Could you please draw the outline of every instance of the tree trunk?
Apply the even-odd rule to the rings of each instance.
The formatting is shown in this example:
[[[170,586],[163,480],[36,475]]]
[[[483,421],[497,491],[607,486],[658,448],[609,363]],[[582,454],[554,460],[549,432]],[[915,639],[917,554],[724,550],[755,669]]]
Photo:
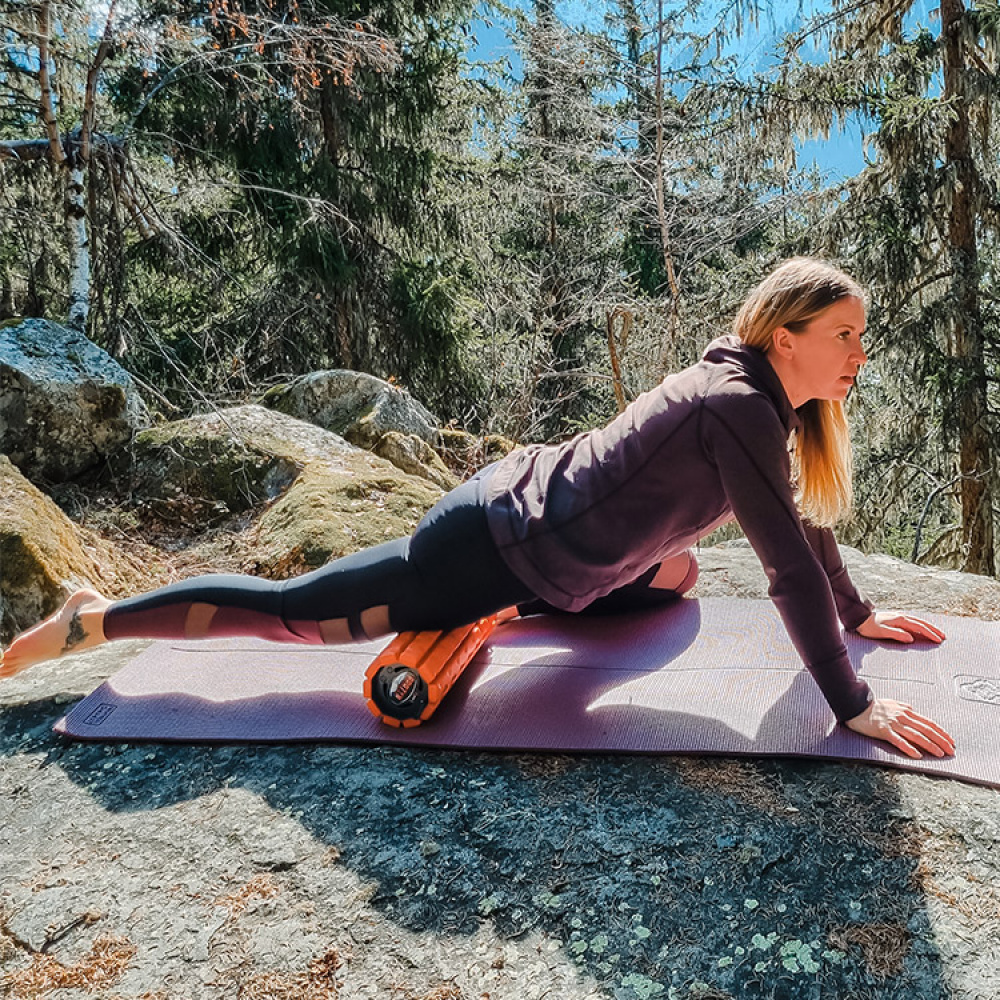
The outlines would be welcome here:
[[[664,155],[663,88],[663,73],[664,25],[663,0],[659,0],[658,9],[658,29],[656,64],[655,98],[656,104],[656,162],[655,175],[657,212],[664,268],[668,281],[671,297],[671,314],[670,333],[672,339],[676,332],[679,309],[679,288],[675,272],[669,229],[665,206]]]
[[[15,317],[17,313],[12,280],[9,272],[5,266],[0,265],[0,321],[6,320]]]
[[[961,31],[966,11],[962,0],[942,0],[940,7],[944,45],[944,101],[951,107],[953,115],[946,138],[944,171],[952,178],[952,199],[948,222],[949,253],[953,275],[951,281],[953,349],[959,376],[957,407],[961,485],[963,571],[995,575],[994,536],[992,510],[993,481],[993,457],[988,424],[987,385],[979,288],[979,267],[975,220],[975,197],[978,179],[972,155],[969,117],[964,84],[964,61]]]
[[[86,174],[78,152],[74,152],[67,180],[66,202],[67,234],[70,253],[70,278],[68,324],[70,328],[85,332],[90,304],[90,249],[85,202]]]

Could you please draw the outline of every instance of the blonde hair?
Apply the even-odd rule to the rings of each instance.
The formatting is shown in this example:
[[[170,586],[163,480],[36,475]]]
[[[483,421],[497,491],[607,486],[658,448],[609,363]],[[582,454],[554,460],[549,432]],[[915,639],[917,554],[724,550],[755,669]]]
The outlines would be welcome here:
[[[850,297],[866,302],[866,295],[862,287],[850,277],[826,261],[798,256],[786,261],[764,279],[745,300],[733,324],[733,331],[743,343],[764,351],[770,348],[774,331],[782,326],[794,333],[802,332],[810,321],[839,300]],[[849,430],[842,401],[811,400],[797,410],[801,423],[792,460],[793,477],[797,487],[796,500],[803,515],[818,526],[831,526],[850,511],[852,500],[852,460]]]

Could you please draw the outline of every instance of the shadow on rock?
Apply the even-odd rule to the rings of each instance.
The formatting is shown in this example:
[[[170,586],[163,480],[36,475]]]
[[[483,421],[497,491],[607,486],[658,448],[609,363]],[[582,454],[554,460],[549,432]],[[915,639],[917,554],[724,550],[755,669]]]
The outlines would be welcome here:
[[[918,831],[900,805],[893,776],[873,768],[790,761],[463,753],[386,747],[107,745],[65,742],[46,731],[62,706],[50,698],[4,709],[0,755],[41,754],[111,812],[149,811],[228,788],[244,788],[300,823],[319,843],[337,848],[341,862],[374,888],[370,903],[384,918],[414,931],[468,934],[486,920],[507,938],[538,931],[544,946],[563,950],[614,997],[702,996],[815,998],[854,995],[887,998],[935,997],[947,994],[922,899],[917,868]]]

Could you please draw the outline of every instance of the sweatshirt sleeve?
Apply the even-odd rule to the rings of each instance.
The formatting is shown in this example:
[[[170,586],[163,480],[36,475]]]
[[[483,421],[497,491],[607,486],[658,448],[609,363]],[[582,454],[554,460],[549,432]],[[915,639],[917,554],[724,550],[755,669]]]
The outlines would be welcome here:
[[[733,393],[705,398],[702,436],[707,455],[716,467],[731,508],[763,566],[769,581],[769,593],[800,656],[840,722],[861,714],[873,696],[867,684],[856,676],[846,652],[830,578],[811,546],[793,500],[786,432],[771,402],[758,393]]]
[[[870,615],[873,609],[872,603],[861,596],[851,580],[844,564],[832,530],[815,526],[804,519],[803,525],[808,542],[822,565],[829,580],[840,619],[845,628],[853,630],[863,623]]]

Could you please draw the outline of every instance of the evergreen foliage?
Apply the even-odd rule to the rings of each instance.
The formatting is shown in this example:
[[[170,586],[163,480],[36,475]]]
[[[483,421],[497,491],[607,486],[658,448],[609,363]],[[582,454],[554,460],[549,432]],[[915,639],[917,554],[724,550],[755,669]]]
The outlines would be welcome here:
[[[948,551],[960,566],[974,572],[995,573],[995,408],[987,391],[997,369],[998,329],[983,309],[985,249],[995,242],[1000,217],[996,195],[1000,175],[993,110],[998,97],[995,5],[968,9],[961,0],[946,0],[940,7],[940,31],[907,23],[911,5],[878,1],[849,7],[839,0],[829,17],[790,39],[782,74],[787,93],[794,95],[792,121],[802,129],[828,128],[834,116],[863,113],[877,123],[870,140],[868,167],[845,186],[847,198],[825,217],[822,238],[841,251],[876,292],[869,325],[874,357],[868,381],[878,389],[866,399],[879,412],[878,420],[864,421],[869,430],[862,448],[862,478],[867,486],[863,509],[888,509],[915,524],[931,512],[923,510],[932,494],[939,504],[934,545],[939,559]],[[793,58],[806,39],[818,34],[828,42],[835,56],[823,65],[808,65]],[[953,496],[958,510],[943,504]]]

